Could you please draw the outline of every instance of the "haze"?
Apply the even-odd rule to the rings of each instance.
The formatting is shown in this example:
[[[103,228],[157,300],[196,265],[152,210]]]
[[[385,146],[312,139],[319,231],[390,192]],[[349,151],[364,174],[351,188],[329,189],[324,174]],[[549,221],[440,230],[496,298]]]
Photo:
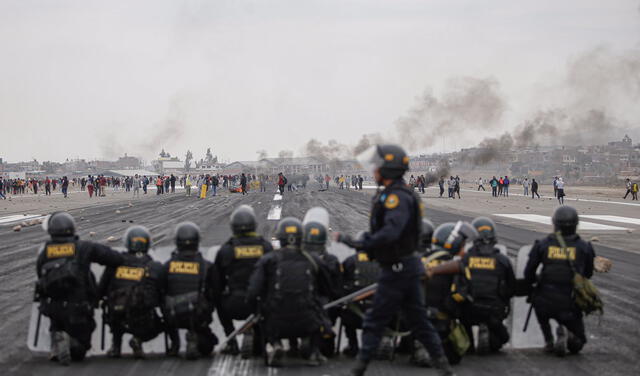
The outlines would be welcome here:
[[[258,149],[276,157],[282,149],[299,153],[309,138],[355,144],[363,134],[379,133],[392,140],[397,124],[416,104],[416,99],[431,87],[436,98],[454,77],[472,77],[493,82],[505,105],[490,124],[470,124],[468,130],[456,126],[436,136],[443,140],[412,145],[413,152],[449,151],[477,144],[480,138],[494,137],[522,123],[540,109],[577,105],[604,111],[632,134],[640,125],[640,58],[640,17],[638,1],[442,1],[399,0],[253,1],[149,1],[123,2],[3,0],[0,4],[0,157],[11,162],[30,159],[62,161],[66,158],[114,158],[125,153],[150,159],[163,149],[182,158],[188,148],[200,159],[208,146],[225,161],[256,159]],[[583,79],[594,84],[567,88],[572,64],[595,53],[604,56]],[[571,100],[577,96],[571,89],[587,95],[586,102]]]

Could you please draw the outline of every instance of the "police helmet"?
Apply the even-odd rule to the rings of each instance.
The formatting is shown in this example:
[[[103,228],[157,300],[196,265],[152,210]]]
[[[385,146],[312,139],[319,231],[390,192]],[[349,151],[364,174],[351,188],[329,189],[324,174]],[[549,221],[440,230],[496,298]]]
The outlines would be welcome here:
[[[307,245],[325,245],[327,241],[327,229],[321,222],[312,221],[304,224],[303,229],[303,243]]]
[[[65,212],[55,212],[48,217],[43,224],[43,228],[49,233],[51,237],[69,237],[75,235],[75,221],[69,213]]]
[[[464,250],[465,241],[472,241],[477,238],[478,234],[474,227],[467,222],[459,221],[456,223],[451,222],[449,223],[445,223],[439,226],[436,229],[433,236],[432,242],[435,247],[449,252],[454,255],[455,255]]]
[[[409,158],[404,150],[399,146],[391,144],[384,144],[382,145],[376,145],[371,147],[362,153],[357,158],[362,167],[372,172],[379,170],[380,176],[385,179],[397,179],[402,177],[409,168]]]
[[[491,243],[496,241],[496,234],[495,230],[496,226],[493,220],[487,217],[477,217],[472,221],[472,225],[478,233],[478,240],[479,240],[485,243]]]
[[[420,239],[419,243],[421,249],[428,249],[431,244],[432,239],[434,232],[435,227],[431,221],[423,217],[421,225]]]
[[[284,217],[278,224],[276,231],[276,237],[280,242],[281,248],[289,245],[298,246],[301,244],[302,239],[302,235],[303,230],[301,221],[294,217]]]
[[[132,226],[126,231],[124,239],[125,242],[125,246],[130,253],[147,253],[150,247],[151,237],[149,231],[145,227],[141,226]]]
[[[241,205],[232,212],[230,220],[231,229],[235,235],[244,233],[256,231],[256,218],[254,210],[251,206],[247,205]]]
[[[182,222],[177,226],[176,231],[176,244],[179,250],[197,250],[198,248],[200,237],[200,231],[199,227],[195,224],[191,222]]]
[[[554,227],[554,231],[560,231],[564,235],[571,235],[575,234],[579,221],[579,217],[577,211],[573,207],[567,206],[560,206],[554,213],[552,220]]]

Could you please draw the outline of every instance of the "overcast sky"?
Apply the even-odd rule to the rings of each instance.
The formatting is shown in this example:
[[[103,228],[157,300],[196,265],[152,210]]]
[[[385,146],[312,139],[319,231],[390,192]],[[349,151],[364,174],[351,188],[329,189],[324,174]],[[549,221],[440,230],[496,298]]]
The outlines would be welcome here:
[[[492,136],[524,120],[565,78],[568,63],[599,46],[616,55],[640,50],[640,16],[638,0],[511,1],[341,0],[244,1],[240,0],[164,1],[50,1],[4,0],[0,2],[0,157],[10,161],[31,159],[63,161],[66,157],[113,158],[124,152],[149,159],[162,149],[182,157],[188,147],[199,160],[208,146],[224,160],[255,160],[257,150],[265,149],[271,157],[286,149],[297,152],[309,138],[355,143],[363,133],[388,133],[428,87],[437,95],[449,78],[464,76],[495,79],[507,105],[500,127],[488,130],[474,129],[463,135],[452,134],[443,148],[450,150],[474,144],[479,136]],[[635,108],[618,108],[614,116],[639,117],[637,101]],[[442,143],[425,151],[442,151]]]

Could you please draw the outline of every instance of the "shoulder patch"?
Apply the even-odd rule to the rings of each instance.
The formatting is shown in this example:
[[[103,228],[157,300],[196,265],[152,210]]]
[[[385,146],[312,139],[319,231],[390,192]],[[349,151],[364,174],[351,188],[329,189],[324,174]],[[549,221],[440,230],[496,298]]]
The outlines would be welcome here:
[[[387,197],[384,204],[386,209],[394,209],[398,206],[400,202],[399,198],[396,194],[392,193],[387,196]]]

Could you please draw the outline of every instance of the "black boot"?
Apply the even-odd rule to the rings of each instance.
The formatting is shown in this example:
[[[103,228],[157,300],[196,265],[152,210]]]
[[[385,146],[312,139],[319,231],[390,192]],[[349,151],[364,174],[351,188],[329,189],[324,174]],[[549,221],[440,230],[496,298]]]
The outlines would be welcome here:
[[[267,362],[269,367],[279,367],[283,366],[283,360],[285,353],[284,349],[280,341],[276,342],[277,343],[267,345]]]
[[[52,332],[51,338],[52,342],[51,346],[52,350],[51,359],[57,360],[61,365],[67,366],[71,363],[70,344],[70,339],[69,335],[65,332],[61,331]]]
[[[243,336],[242,343],[241,347],[239,351],[241,355],[242,359],[250,359],[252,355],[253,351],[253,347],[254,337],[253,332],[249,330],[249,331],[245,332]]]
[[[107,355],[110,358],[120,358],[121,356],[121,347],[122,337],[123,336],[114,334],[112,337],[112,344],[110,349],[108,350]]]
[[[566,353],[567,347],[567,339],[566,330],[563,326],[559,325],[557,328],[556,333],[557,336],[556,341],[554,347],[554,352],[557,356],[562,357],[564,357]]]
[[[186,335],[186,359],[191,360],[196,360],[199,356],[198,342],[198,338],[197,334],[193,331],[188,331]]]
[[[222,354],[232,355],[234,356],[239,354],[240,352],[238,344],[236,339],[234,338],[230,340],[229,340],[225,346],[221,351]]]
[[[358,359],[348,375],[351,376],[363,376],[368,366],[368,362],[363,361],[359,359]]]
[[[136,337],[134,337],[130,340],[129,344],[132,349],[134,358],[137,359],[144,359],[145,357],[144,351],[142,345],[142,341]]]
[[[422,344],[418,341],[414,340],[413,343],[413,350],[410,358],[410,362],[420,367],[430,367],[431,365],[430,358],[426,350]]]
[[[448,359],[444,356],[441,356],[441,357],[433,360],[432,363],[433,367],[437,370],[438,370],[438,374],[442,376],[455,376],[455,374],[452,368],[449,363]]]

